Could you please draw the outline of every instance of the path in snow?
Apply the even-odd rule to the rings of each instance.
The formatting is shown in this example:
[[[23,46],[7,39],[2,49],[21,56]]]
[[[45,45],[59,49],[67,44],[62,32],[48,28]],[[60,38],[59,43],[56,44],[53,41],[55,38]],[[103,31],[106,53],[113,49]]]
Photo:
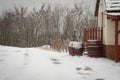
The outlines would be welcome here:
[[[49,51],[44,50],[40,48],[18,48],[14,47],[0,46],[0,80],[119,80],[120,78],[119,73],[120,75],[120,63],[113,63],[115,62],[104,58],[90,58],[86,56],[76,57],[78,56],[73,57],[66,53],[61,53]]]

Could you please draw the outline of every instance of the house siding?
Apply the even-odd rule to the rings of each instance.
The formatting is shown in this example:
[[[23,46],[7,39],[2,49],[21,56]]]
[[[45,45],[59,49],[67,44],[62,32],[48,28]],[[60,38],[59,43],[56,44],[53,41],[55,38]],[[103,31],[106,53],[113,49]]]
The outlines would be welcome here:
[[[103,37],[104,51],[104,56],[110,59],[114,59],[115,54],[114,56],[115,50],[115,21],[111,20],[113,19],[108,19],[107,16],[108,15],[104,12],[106,11],[105,6],[106,8],[104,0],[100,0],[98,14],[98,27],[103,27]],[[118,43],[119,45],[119,50],[118,48],[119,52],[119,57],[118,55],[120,61],[120,33],[119,35]],[[120,31],[120,21],[117,23],[119,23],[118,27]]]
[[[98,17],[98,27],[103,27],[103,43],[106,45],[115,45],[115,21],[111,20],[112,19],[107,19],[107,15],[105,13],[105,7],[104,0],[100,0],[99,6]],[[119,46],[120,44],[120,33],[119,35]],[[120,20],[119,22],[119,27],[118,25],[120,31]]]
[[[99,5],[98,18],[98,27],[102,27],[103,25],[103,21],[104,23],[103,19],[103,15],[105,10],[104,7],[103,2],[105,1],[101,0],[100,1]]]
[[[105,30],[105,43],[103,44],[108,45],[115,45],[115,21],[110,20],[112,19],[107,19],[107,24],[106,22],[107,26],[106,24],[105,28],[104,32]],[[118,43],[120,46],[120,33],[119,36],[119,38],[118,41],[119,39]],[[118,25],[120,31],[120,20],[119,22],[119,27]]]

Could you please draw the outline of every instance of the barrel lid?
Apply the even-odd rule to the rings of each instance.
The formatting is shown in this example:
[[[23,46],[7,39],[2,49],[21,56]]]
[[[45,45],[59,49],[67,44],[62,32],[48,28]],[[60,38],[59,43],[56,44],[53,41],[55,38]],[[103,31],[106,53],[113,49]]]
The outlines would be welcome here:
[[[94,43],[98,43],[96,42],[100,43],[103,41],[101,40],[87,40],[87,42]]]

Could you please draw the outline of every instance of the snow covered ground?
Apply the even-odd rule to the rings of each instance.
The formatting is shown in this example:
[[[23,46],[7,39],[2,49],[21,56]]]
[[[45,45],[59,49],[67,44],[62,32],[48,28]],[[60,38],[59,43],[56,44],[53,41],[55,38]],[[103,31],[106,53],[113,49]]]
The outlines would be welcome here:
[[[4,46],[0,46],[0,80],[119,80],[120,78],[120,63],[114,63],[114,61],[103,58],[90,58],[86,56],[76,57],[78,56],[73,57],[71,56],[67,53],[61,53],[49,51],[45,50],[41,48],[21,48]]]

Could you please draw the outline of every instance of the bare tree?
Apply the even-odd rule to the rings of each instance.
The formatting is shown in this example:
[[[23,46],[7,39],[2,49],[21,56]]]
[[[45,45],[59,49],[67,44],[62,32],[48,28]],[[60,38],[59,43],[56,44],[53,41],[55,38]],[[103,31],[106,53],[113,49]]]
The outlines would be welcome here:
[[[87,7],[83,6],[83,3],[76,3],[75,5],[74,3],[74,8],[71,9],[62,7],[63,6],[56,6],[53,8],[51,8],[51,5],[47,4],[43,4],[40,8],[39,10],[35,9],[35,8],[30,12],[27,11],[27,7],[20,6],[18,7],[15,6],[13,9],[4,11],[2,15],[1,17],[0,15],[0,44],[5,45],[15,46],[24,47],[28,47],[46,45],[50,45],[60,51],[63,50],[67,50],[67,48],[69,40],[74,40],[78,41],[82,40],[83,34],[83,27],[86,26],[96,26],[96,20],[94,17],[92,12],[90,11],[88,5]]]

